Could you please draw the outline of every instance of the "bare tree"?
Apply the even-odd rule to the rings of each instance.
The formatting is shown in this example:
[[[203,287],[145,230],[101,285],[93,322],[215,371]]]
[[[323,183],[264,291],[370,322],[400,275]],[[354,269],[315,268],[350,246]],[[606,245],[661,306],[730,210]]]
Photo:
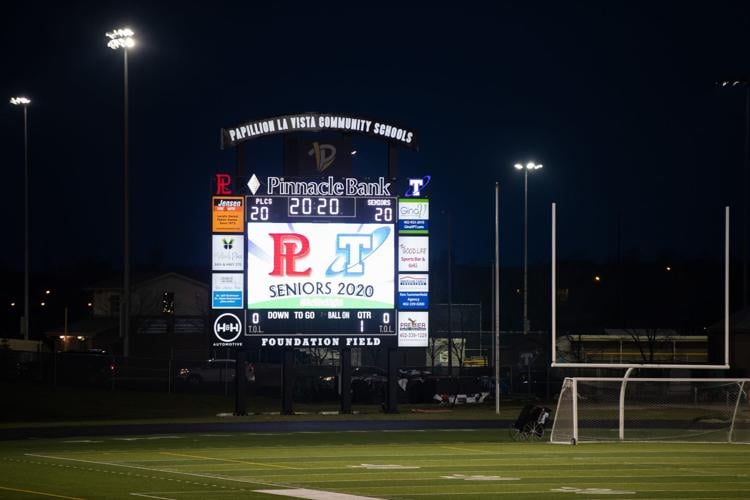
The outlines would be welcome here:
[[[644,363],[653,363],[655,360],[655,355],[672,342],[674,337],[666,331],[655,328],[646,328],[642,329],[625,329],[625,331],[630,337],[633,343],[637,348]]]

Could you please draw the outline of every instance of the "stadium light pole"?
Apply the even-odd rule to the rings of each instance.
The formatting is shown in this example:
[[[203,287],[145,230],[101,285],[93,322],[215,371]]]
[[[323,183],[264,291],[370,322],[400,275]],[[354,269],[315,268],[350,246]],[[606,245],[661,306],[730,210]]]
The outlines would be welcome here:
[[[543,168],[543,164],[536,164],[533,162],[528,162],[525,166],[519,163],[514,164],[515,169],[519,170],[523,170],[524,174],[524,245],[523,268],[523,331],[524,335],[528,335],[528,324],[527,285],[528,281],[527,276],[527,267],[528,229],[528,173]]]
[[[500,186],[498,181],[495,184],[495,258],[494,281],[494,310],[495,308],[494,322],[495,350],[494,348],[495,374],[495,407],[497,416],[500,412],[499,407],[500,384],[499,386],[500,374],[500,349],[499,345],[500,337],[500,301],[499,297],[500,293],[500,276],[499,253],[499,208]]]
[[[128,51],[135,46],[134,32],[128,28],[121,28],[105,34],[109,39],[107,46],[114,50],[123,49],[124,85],[124,107],[123,140],[124,145],[123,160],[123,195],[124,213],[123,270],[123,296],[121,303],[123,330],[123,356],[129,356],[130,310],[130,258],[129,225],[129,133],[128,98]]]
[[[716,85],[722,88],[744,88],[745,92],[745,107],[744,118],[745,122],[742,185],[742,245],[742,308],[746,307],[748,303],[748,203],[745,192],[748,188],[750,173],[750,79],[746,78],[734,78],[717,81]]]
[[[29,158],[28,135],[28,115],[27,111],[31,100],[25,97],[20,96],[10,98],[10,104],[17,106],[21,106],[23,110],[24,134],[24,313],[22,326],[24,339],[29,340],[30,311],[29,304]]]

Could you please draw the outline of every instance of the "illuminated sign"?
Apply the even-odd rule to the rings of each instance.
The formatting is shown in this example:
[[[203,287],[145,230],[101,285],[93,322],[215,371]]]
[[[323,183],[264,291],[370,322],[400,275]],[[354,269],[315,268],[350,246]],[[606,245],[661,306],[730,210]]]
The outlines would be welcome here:
[[[247,197],[246,216],[246,339],[252,346],[263,347],[365,346],[396,345],[396,283],[397,199],[389,197],[263,195],[261,191],[277,193],[283,182],[295,182],[289,186],[305,186],[304,192],[320,192],[321,186],[345,186],[350,183],[345,179],[314,181],[290,181],[280,178],[278,183],[271,178],[256,195]]]
[[[277,348],[418,347],[426,345],[429,302],[429,241],[428,237],[429,201],[425,198],[397,198],[390,195],[395,189],[394,180],[386,177],[366,178],[323,176],[313,178],[272,176],[231,179],[220,175],[215,178],[216,193],[231,190],[230,183],[236,183],[244,196],[213,196],[212,307],[218,313],[232,313],[240,323],[225,315],[214,333],[213,347]],[[235,339],[236,325],[241,323],[242,333]],[[321,149],[321,163],[325,159]]]
[[[348,309],[388,309],[394,307],[394,255],[395,238],[392,225],[379,224],[317,223],[248,223],[248,237],[247,306],[251,309],[317,309],[321,308]]]
[[[212,276],[212,309],[235,309],[242,308],[243,300],[243,274],[239,273],[214,273]]]
[[[231,176],[228,174],[224,174],[220,173],[215,175],[215,183],[216,187],[215,194],[218,195],[232,195],[231,182]]]
[[[401,272],[427,272],[429,269],[429,241],[427,237],[419,236],[404,236],[399,238],[398,249],[398,270]]]
[[[427,347],[429,335],[428,330],[428,319],[429,313],[426,311],[399,311],[398,316],[398,347]]]
[[[220,346],[234,345],[233,343],[239,338],[242,332],[242,324],[237,315],[230,313],[223,313],[216,318],[213,327],[214,335],[220,342],[214,344]]]
[[[228,197],[214,196],[212,199],[213,203],[212,218],[212,231],[216,233],[225,232],[236,233],[240,233],[244,232],[244,197]]]
[[[421,178],[409,178],[408,182],[409,187],[403,196],[407,197],[418,197],[423,196],[422,191],[429,184],[431,180],[431,176],[427,175]]]
[[[317,113],[307,113],[254,120],[222,129],[222,148],[231,147],[248,140],[271,135],[300,132],[316,132],[329,131],[347,133],[357,133],[377,138],[413,149],[418,149],[415,132],[407,128],[382,121],[366,118],[339,114]]]
[[[232,234],[227,234],[223,235],[212,235],[212,271],[244,271],[244,256],[243,239],[242,235]]]
[[[316,196],[344,196],[361,197],[365,196],[382,197],[391,196],[390,189],[391,183],[386,181],[385,177],[380,177],[371,181],[348,177],[339,179],[330,176],[321,180],[314,180],[294,178],[290,180],[283,177],[268,176],[265,186],[267,195]],[[253,194],[257,195],[257,188],[261,185],[253,173],[257,185]]]
[[[408,198],[399,199],[399,233],[404,234],[428,234],[429,210],[429,201],[424,199]]]
[[[428,296],[429,289],[428,284],[428,274],[399,274],[398,279],[398,305],[399,309],[428,309],[429,305]]]

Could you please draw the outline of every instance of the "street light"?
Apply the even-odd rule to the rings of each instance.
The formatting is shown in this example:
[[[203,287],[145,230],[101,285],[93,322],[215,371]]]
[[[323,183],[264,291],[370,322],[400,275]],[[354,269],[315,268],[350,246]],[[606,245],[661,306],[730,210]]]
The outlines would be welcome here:
[[[528,173],[543,168],[543,164],[536,164],[533,162],[529,162],[525,166],[517,162],[514,166],[517,170],[524,170],[524,257],[523,270],[524,274],[523,295],[523,331],[524,335],[528,335],[528,320],[527,291],[527,257],[528,235]]]
[[[17,106],[22,106],[23,110],[24,124],[24,302],[23,333],[25,341],[29,339],[30,310],[29,307],[29,168],[28,161],[29,157],[28,138],[28,115],[27,111],[31,100],[22,96],[10,98],[10,104]]]
[[[135,46],[134,32],[128,28],[121,28],[105,34],[109,39],[107,46],[114,50],[123,49],[124,77],[124,113],[123,136],[124,147],[123,158],[123,193],[124,215],[124,237],[123,248],[124,285],[123,298],[121,302],[121,308],[123,320],[123,353],[126,358],[129,354],[130,310],[130,271],[129,226],[129,140],[128,131],[129,127],[128,114],[128,51]]]
[[[722,88],[744,88],[745,92],[745,119],[744,150],[742,190],[747,189],[750,172],[750,79],[741,77],[735,77],[718,81],[717,80],[716,85]],[[742,235],[742,308],[746,307],[748,303],[748,243],[747,238],[748,228],[748,203],[744,191],[742,194],[743,206]]]

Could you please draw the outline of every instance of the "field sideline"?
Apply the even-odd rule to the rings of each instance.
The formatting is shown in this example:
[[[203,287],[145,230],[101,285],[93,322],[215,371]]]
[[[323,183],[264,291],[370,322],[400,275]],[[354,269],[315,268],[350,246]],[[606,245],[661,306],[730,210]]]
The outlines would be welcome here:
[[[510,442],[505,430],[401,431],[179,434],[140,436],[48,439],[0,442],[0,499],[64,498],[73,499],[118,498],[134,500],[145,498],[184,500],[246,498],[261,499],[306,498],[353,500],[364,497],[381,499],[598,498],[721,499],[750,497],[750,447],[745,445],[711,444],[587,444],[576,446]]]

